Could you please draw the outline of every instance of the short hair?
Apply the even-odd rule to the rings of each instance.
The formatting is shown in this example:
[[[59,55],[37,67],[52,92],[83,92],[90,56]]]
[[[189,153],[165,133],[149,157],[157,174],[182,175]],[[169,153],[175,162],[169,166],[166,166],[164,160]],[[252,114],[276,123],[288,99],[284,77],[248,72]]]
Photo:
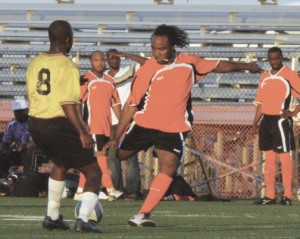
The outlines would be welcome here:
[[[98,50],[94,51],[93,51],[90,56],[90,60],[92,60],[93,55],[96,53],[98,53],[104,56],[103,52],[102,52]]]
[[[188,34],[183,30],[175,26],[173,26],[162,24],[163,25],[159,25],[154,31],[151,37],[151,41],[152,40],[154,36],[167,36],[169,40],[170,45],[175,46],[182,48],[188,45],[189,43]]]
[[[106,53],[107,60],[109,58],[109,54],[113,52],[116,53],[118,52],[118,50],[113,48],[111,49],[109,49]]]
[[[270,53],[277,53],[275,52],[279,53],[283,58],[283,56],[281,48],[277,47],[273,47],[269,49],[268,52],[268,57]]]
[[[68,37],[72,37],[73,35],[73,31],[71,26],[69,22],[62,20],[57,20],[53,22],[52,22],[49,27],[48,29],[48,33],[50,41],[51,42],[64,42]]]

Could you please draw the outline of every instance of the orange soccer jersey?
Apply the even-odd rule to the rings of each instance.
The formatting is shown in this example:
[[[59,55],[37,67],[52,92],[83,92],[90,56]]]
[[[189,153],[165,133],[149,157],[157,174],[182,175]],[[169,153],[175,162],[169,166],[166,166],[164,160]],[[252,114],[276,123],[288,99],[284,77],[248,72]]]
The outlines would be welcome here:
[[[289,68],[287,66],[283,66],[280,71],[279,71],[273,76],[270,71],[263,73],[260,78],[260,82],[258,88],[257,94],[254,101],[254,104],[261,104],[261,113],[269,115],[281,115],[281,110],[289,108],[291,99],[291,96],[300,97],[300,79],[298,76],[297,72],[293,71]]]
[[[137,73],[132,85],[132,91],[127,101],[130,105],[139,107],[134,117],[134,121],[140,126],[160,130],[164,132],[185,132],[191,130],[191,125],[188,119],[187,105],[190,98],[191,90],[193,84],[204,77],[204,75],[212,71],[219,62],[216,60],[208,60],[192,55],[186,55],[178,52],[175,62],[169,65],[159,65],[152,56],[140,69]]]
[[[95,74],[90,71],[85,74],[85,77],[89,79],[88,84],[81,87],[82,102],[85,103],[84,100],[86,100],[86,104],[88,108],[88,122],[90,129],[90,134],[102,134],[110,138],[111,132],[111,108],[120,103],[120,99],[114,82],[112,78],[104,74],[102,78],[98,78]],[[87,92],[87,97],[85,96],[85,92]]]

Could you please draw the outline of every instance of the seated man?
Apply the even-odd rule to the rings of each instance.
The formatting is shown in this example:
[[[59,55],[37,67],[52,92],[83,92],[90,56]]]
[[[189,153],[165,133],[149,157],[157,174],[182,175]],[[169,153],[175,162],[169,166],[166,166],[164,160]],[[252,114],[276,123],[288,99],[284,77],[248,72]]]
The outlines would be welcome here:
[[[12,106],[15,118],[11,119],[8,124],[7,128],[2,138],[2,142],[1,149],[8,149],[9,147],[13,147],[16,154],[17,161],[15,164],[24,166],[24,173],[30,172],[31,160],[31,156],[33,152],[34,146],[30,133],[28,131],[28,118],[29,120],[28,111],[28,104],[26,100],[22,99],[18,99],[13,102]],[[12,166],[14,165],[9,165]]]
[[[20,173],[22,174],[22,178],[26,181],[34,175],[32,174],[37,174],[42,163],[46,163],[48,160],[40,150],[36,148],[31,136],[28,130],[28,121],[29,117],[28,112],[29,110],[27,101],[23,99],[20,99],[13,101],[12,106],[15,118],[11,119],[8,124],[7,128],[2,137],[1,150],[11,149],[12,154],[10,154],[9,165],[5,165],[7,172],[2,175],[2,179],[0,184],[2,192],[8,189],[11,184],[10,182],[16,182]],[[17,169],[12,171],[12,168]],[[0,167],[2,167],[1,163]],[[8,167],[10,170],[9,172]]]

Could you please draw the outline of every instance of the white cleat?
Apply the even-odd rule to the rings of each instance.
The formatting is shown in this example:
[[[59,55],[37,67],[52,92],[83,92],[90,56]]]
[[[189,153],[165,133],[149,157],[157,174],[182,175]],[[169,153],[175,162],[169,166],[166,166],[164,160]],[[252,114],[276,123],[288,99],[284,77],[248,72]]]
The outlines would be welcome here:
[[[102,200],[108,200],[109,197],[103,192],[101,190],[99,193],[99,199]]]
[[[156,223],[154,221],[149,219],[150,214],[142,213],[144,214],[137,214],[130,218],[128,222],[129,225],[131,226],[148,227],[156,227]]]
[[[76,192],[73,198],[73,200],[80,201],[82,201],[82,195],[83,193]]]
[[[120,191],[113,188],[109,188],[107,189],[108,195],[108,201],[113,201],[121,197],[124,193]]]

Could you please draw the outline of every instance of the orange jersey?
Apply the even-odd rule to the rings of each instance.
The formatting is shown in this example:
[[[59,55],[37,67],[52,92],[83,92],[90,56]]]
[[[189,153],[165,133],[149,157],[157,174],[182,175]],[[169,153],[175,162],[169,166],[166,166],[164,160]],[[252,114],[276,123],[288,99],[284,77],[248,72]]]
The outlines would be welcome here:
[[[81,96],[83,96],[85,91],[87,96],[82,97],[82,102],[87,104],[88,112],[88,122],[90,129],[90,134],[102,134],[110,138],[111,132],[111,108],[120,103],[120,99],[113,79],[109,75],[104,74],[102,78],[98,78],[95,74],[90,71],[85,74],[85,77],[89,79],[88,84],[81,86]]]
[[[201,79],[215,68],[218,63],[218,60],[208,60],[192,55],[186,55],[178,52],[175,62],[169,65],[159,65],[152,56],[138,71],[132,85],[132,90],[127,102],[132,106],[137,106],[138,110],[134,116],[134,121],[140,126],[147,128],[156,129],[165,132],[185,132],[191,130],[191,124],[188,120],[189,113],[187,111],[188,103],[190,99],[192,85]]]
[[[255,96],[254,104],[261,104],[261,113],[269,115],[280,115],[282,110],[290,108],[291,96],[300,97],[300,79],[297,73],[286,66],[284,66],[273,76],[270,71],[262,73],[259,84],[256,97]]]

